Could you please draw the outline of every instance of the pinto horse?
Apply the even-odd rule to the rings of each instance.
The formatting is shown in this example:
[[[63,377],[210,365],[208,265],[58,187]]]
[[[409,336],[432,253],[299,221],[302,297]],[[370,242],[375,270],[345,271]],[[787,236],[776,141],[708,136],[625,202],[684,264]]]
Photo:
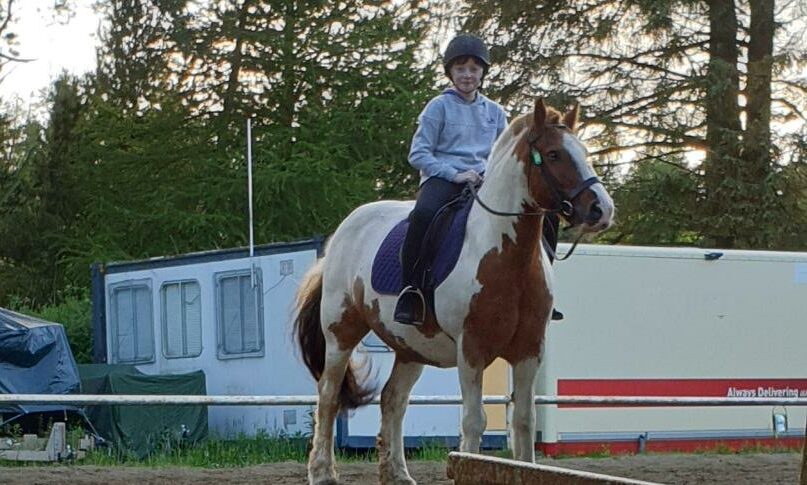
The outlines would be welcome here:
[[[395,351],[395,364],[381,394],[382,421],[377,441],[381,484],[414,484],[405,464],[402,423],[411,390],[426,365],[458,368],[463,405],[460,450],[478,453],[486,421],[482,400],[482,378],[484,369],[499,356],[512,365],[514,411],[512,434],[515,459],[534,462],[535,409],[534,383],[541,358],[545,331],[553,306],[553,274],[541,238],[544,213],[559,212],[579,234],[602,231],[611,226],[615,204],[586,159],[586,150],[575,134],[578,117],[577,106],[563,115],[537,100],[532,113],[515,119],[494,143],[484,180],[469,213],[467,229],[456,266],[434,291],[434,308],[421,326],[401,325],[392,320],[396,297],[376,293],[370,284],[373,258],[386,234],[413,209],[413,201],[381,201],[357,207],[339,226],[327,244],[325,254],[307,274],[298,292],[295,333],[306,364],[319,386],[313,445],[307,465],[310,484],[336,484],[332,428],[338,412],[368,403],[374,394],[350,354],[370,330]]]

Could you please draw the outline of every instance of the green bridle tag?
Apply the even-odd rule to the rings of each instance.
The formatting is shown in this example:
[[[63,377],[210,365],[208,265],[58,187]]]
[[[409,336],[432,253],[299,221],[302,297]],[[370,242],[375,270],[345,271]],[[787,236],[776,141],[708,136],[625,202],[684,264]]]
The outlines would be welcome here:
[[[536,150],[532,150],[531,152],[532,160],[534,164],[534,165],[539,166],[542,164],[542,158],[540,152]]]

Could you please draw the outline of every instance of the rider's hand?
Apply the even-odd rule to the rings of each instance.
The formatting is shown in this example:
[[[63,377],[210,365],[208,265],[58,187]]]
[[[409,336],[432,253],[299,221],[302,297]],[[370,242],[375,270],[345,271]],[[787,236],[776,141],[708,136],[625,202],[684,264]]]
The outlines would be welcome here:
[[[470,183],[477,185],[482,182],[482,176],[474,170],[469,170],[467,171],[458,173],[454,178],[452,182],[459,184],[463,184]]]

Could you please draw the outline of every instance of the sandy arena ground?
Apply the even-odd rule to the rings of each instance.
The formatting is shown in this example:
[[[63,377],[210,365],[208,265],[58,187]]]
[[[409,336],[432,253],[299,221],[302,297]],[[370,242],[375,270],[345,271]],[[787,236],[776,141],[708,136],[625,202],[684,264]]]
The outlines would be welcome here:
[[[540,459],[540,463],[669,484],[722,484],[727,485],[798,484],[802,454],[793,452],[772,454],[649,455],[600,458]],[[158,484],[183,485],[213,484],[217,485],[234,484],[254,485],[259,484],[288,485],[305,483],[305,464],[286,462],[251,467],[226,469],[114,467],[72,466],[0,467],[0,485],[38,485],[67,484],[89,485]],[[410,462],[410,472],[421,485],[449,485],[453,482],[446,478],[445,464],[438,462]],[[377,484],[376,463],[339,463],[342,484]]]

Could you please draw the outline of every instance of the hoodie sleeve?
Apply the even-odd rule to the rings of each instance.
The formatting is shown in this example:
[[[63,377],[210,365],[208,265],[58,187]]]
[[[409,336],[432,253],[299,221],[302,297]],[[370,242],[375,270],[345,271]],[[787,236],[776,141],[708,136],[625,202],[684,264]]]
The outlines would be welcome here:
[[[447,163],[439,161],[435,155],[436,148],[445,123],[445,111],[438,97],[429,102],[420,115],[418,121],[418,127],[413,137],[409,155],[409,163],[428,177],[436,176],[449,181],[453,180],[458,171]]]

